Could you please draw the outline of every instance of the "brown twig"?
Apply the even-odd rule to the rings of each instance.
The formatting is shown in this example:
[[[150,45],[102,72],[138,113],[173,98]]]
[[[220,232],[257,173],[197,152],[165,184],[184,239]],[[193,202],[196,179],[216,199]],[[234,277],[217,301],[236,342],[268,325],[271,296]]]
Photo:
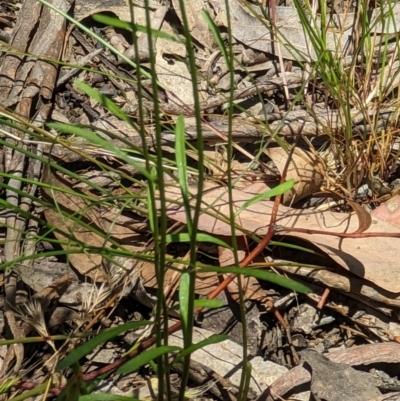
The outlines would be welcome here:
[[[327,299],[330,293],[330,288],[326,287],[317,305],[317,309],[322,310],[325,305]]]
[[[275,230],[277,234],[282,234],[288,232],[288,233],[293,232],[303,233],[312,235],[317,234],[330,236],[334,236],[342,238],[358,238],[379,237],[400,238],[400,232],[393,233],[379,232],[373,232],[351,233],[331,232],[327,231],[308,229],[304,228],[288,227],[277,227]]]

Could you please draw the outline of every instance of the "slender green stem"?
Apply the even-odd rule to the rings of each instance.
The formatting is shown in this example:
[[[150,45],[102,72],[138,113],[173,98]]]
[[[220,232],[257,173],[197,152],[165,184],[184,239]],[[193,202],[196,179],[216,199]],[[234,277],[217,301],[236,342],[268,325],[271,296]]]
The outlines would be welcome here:
[[[186,41],[186,49],[188,60],[188,66],[192,81],[192,87],[194,106],[194,115],[196,122],[197,143],[199,173],[198,177],[197,190],[198,196],[196,200],[193,212],[190,247],[189,266],[187,270],[188,276],[188,293],[187,308],[189,312],[190,319],[188,320],[184,336],[184,347],[187,348],[192,344],[193,318],[195,289],[196,275],[197,251],[197,242],[196,238],[198,229],[198,223],[200,214],[203,189],[204,175],[204,150],[201,121],[202,121],[198,88],[197,72],[196,63],[191,35],[188,19],[186,13],[185,4],[185,0],[179,0],[180,13],[184,34]],[[179,396],[179,401],[184,401],[186,385],[189,376],[190,360],[190,354],[183,359],[183,371]]]

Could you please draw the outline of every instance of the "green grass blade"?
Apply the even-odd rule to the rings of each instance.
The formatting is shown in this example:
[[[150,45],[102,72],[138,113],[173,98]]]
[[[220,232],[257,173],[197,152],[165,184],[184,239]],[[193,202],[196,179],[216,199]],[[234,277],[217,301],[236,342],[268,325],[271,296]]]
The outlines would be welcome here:
[[[192,223],[191,208],[189,200],[188,180],[187,171],[186,151],[185,142],[185,126],[184,119],[182,115],[180,115],[177,120],[176,124],[175,135],[175,155],[178,172],[178,179],[181,190],[186,216],[186,221],[188,228],[189,234],[192,235]]]
[[[280,241],[270,241],[269,244],[269,246],[279,246],[291,249],[293,249],[308,253],[319,256],[320,257],[326,257],[321,253],[317,252],[312,249],[306,248],[302,246],[293,244],[287,243]]]
[[[208,27],[212,33],[214,38],[215,39],[220,50],[223,55],[225,60],[229,59],[228,58],[228,55],[226,47],[222,38],[219,30],[215,23],[208,12],[209,11],[203,10],[202,9],[202,14],[203,18],[207,24]]]
[[[295,281],[295,280],[280,276],[274,273],[262,270],[250,268],[228,267],[205,267],[198,270],[200,272],[214,272],[222,274],[232,273],[231,274],[250,276],[258,279],[265,280],[300,293],[309,293],[313,291],[310,288],[302,284]]]
[[[189,274],[186,270],[181,273],[179,292],[179,304],[180,314],[182,325],[182,331],[184,336],[187,331],[192,329],[190,323],[192,318],[192,314],[189,310],[189,296],[195,296],[190,294],[190,278]]]
[[[131,32],[135,31],[140,32],[146,34],[148,29],[146,26],[141,25],[137,24],[132,24],[131,22],[123,21],[117,18],[106,15],[100,14],[96,14],[92,15],[93,20],[94,20],[108,26],[112,26],[119,29],[123,29]],[[182,40],[177,36],[169,34],[160,30],[150,29],[152,37],[156,37],[165,39],[182,44]],[[134,25],[134,29],[133,30],[132,25]]]
[[[155,168],[152,168],[150,172],[150,176],[151,175],[153,179],[148,182],[149,188],[147,192],[147,199],[148,205],[152,205],[152,197],[155,192],[156,188],[155,187],[155,182],[157,178],[157,173]],[[153,207],[149,207],[148,210],[148,215],[150,230],[153,234],[155,232],[157,221],[157,217],[156,212]]]
[[[196,236],[196,241],[201,242],[205,242],[212,243],[219,246],[230,249],[233,249],[227,243],[211,235],[204,233],[197,233]],[[169,234],[165,236],[166,238],[166,242],[173,243],[178,243],[189,242],[191,241],[191,237],[189,233],[179,233],[177,234]]]
[[[94,133],[87,130],[74,125],[67,124],[61,123],[47,123],[49,127],[65,133],[70,133],[86,139],[92,143],[104,149],[112,152],[118,157],[125,162],[132,166],[138,171],[142,174],[148,179],[151,180],[149,173],[141,164],[135,162],[126,152],[122,151],[119,147],[112,144],[112,142],[106,140]]]
[[[262,200],[268,199],[275,196],[284,194],[286,192],[291,189],[294,185],[294,179],[290,179],[274,188],[260,194],[258,194],[245,202],[239,209],[236,213],[236,215],[238,215],[249,206]]]
[[[216,299],[198,299],[194,301],[194,306],[197,308],[208,308],[210,309],[222,307],[224,305],[223,301]]]
[[[250,383],[251,376],[252,366],[250,362],[247,362],[243,368],[243,372],[240,385],[240,391],[237,398],[238,400],[245,401],[248,399],[248,394]]]
[[[12,397],[12,401],[23,401],[27,399],[36,399],[40,397],[36,397],[37,395],[44,394],[48,389],[48,384],[46,381],[44,384],[38,385],[34,388],[30,390],[25,391],[19,395],[15,396]],[[10,398],[6,398],[4,399],[8,399]]]
[[[9,378],[5,377],[1,380],[0,385],[0,395],[1,395],[10,391],[14,384],[18,382],[20,379],[17,377],[11,377]]]
[[[141,321],[139,322],[133,322],[122,325],[115,328],[105,330],[95,337],[85,343],[81,346],[74,350],[58,363],[57,367],[58,371],[64,369],[79,361],[83,357],[89,353],[96,347],[106,342],[124,332],[129,330],[148,325],[154,323],[147,321]]]
[[[124,364],[117,370],[117,374],[124,374],[129,373],[136,370],[142,366],[159,357],[168,353],[181,350],[181,348],[176,346],[160,346],[162,347],[155,348],[144,352],[138,356],[130,360]]]
[[[102,94],[97,90],[86,84],[81,81],[75,80],[74,85],[79,89],[85,93],[91,98],[97,101],[115,116],[123,121],[127,122],[130,125],[134,127],[135,125],[132,120],[128,117],[126,113],[119,108],[110,98]]]

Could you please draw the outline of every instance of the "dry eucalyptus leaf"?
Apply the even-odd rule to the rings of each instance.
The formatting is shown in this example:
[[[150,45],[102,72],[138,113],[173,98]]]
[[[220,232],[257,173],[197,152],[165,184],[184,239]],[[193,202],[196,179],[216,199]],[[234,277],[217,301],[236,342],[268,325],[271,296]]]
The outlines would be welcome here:
[[[293,179],[295,183],[292,189],[284,194],[283,197],[282,204],[287,206],[291,205],[304,198],[318,191],[322,183],[323,177],[321,173],[323,170],[323,165],[319,162],[317,157],[312,153],[296,147],[292,155],[286,176],[286,180]],[[280,147],[264,149],[264,152],[274,163],[282,175],[289,155],[285,150]]]
[[[92,124],[94,126],[104,131],[113,133],[114,135],[122,137],[126,139],[140,137],[139,133],[129,124],[125,121],[120,120],[114,116],[108,116],[107,118],[99,119]],[[99,130],[100,131],[96,131],[97,134],[107,140],[110,140],[110,136]]]
[[[186,59],[186,49],[184,44],[173,42],[164,38],[158,38],[156,49],[156,70],[158,79],[165,88],[170,91],[184,104],[189,105],[193,104],[193,92],[191,75],[186,64],[182,59]],[[174,33],[170,25],[165,20],[162,26],[162,31],[170,34]]]
[[[202,295],[206,296],[220,285],[220,280],[216,273],[203,273],[199,272],[196,275],[195,291],[197,295]],[[251,279],[245,281],[244,290],[244,295],[246,299],[256,301],[265,302],[266,296],[264,292],[260,287],[258,281]],[[157,281],[154,269],[154,265],[144,264],[143,268],[139,266],[141,281],[144,287],[149,288],[157,288]],[[168,269],[165,271],[164,284],[164,289],[173,286],[175,278],[174,274],[175,270]],[[229,292],[232,297],[232,299],[237,300],[239,295],[239,290],[236,279],[229,284]]]
[[[273,39],[270,24],[263,16],[263,11],[257,5],[234,0],[229,0],[229,10],[233,37],[244,44],[256,50],[277,55],[277,37],[279,38],[281,57],[293,60],[316,60],[318,56],[301,22],[297,9],[293,7],[275,6],[277,35]],[[353,13],[333,14],[330,23],[337,27],[342,27],[339,36],[335,29],[326,29],[325,47],[340,59],[346,57],[353,35],[353,31],[356,21],[357,15]],[[389,6],[379,7],[372,10],[370,18],[371,35],[378,34],[392,34],[398,31],[396,27],[400,25],[400,4],[397,3]],[[227,27],[227,14],[224,2],[218,2],[218,13],[215,19],[219,25]],[[393,12],[393,18],[382,18],[388,11],[390,6],[390,16]],[[320,17],[316,16],[315,26],[321,26]],[[251,12],[248,7],[252,8],[257,15]],[[215,4],[216,0],[210,0]]]
[[[45,218],[50,225],[62,227],[67,234],[66,235],[62,235],[56,232],[55,233],[56,238],[64,243],[68,242],[68,232],[73,237],[85,244],[95,247],[102,247],[104,244],[104,240],[86,228],[81,227],[71,220],[66,219],[55,210],[51,209],[45,209]],[[95,254],[91,255],[87,255],[79,253],[75,254],[73,253],[69,255],[69,260],[76,269],[83,275],[88,275],[93,278],[98,278],[102,264],[102,256]],[[73,251],[79,249],[76,247],[70,246],[66,244],[63,247],[65,251]]]
[[[70,215],[74,214],[75,218],[85,222],[96,230],[104,233],[109,237],[123,245],[125,249],[135,252],[139,251],[143,248],[144,240],[143,236],[135,231],[135,224],[131,219],[123,215],[117,210],[108,209],[93,205],[93,203],[78,196],[64,193],[60,191],[42,188],[43,194],[57,205],[56,209],[46,208],[45,213],[46,220],[53,226],[61,228],[65,234],[55,231],[54,234],[62,244],[64,250],[69,251],[80,249],[79,246],[75,247],[70,243],[75,239],[88,246],[103,248],[111,247],[111,243],[94,232],[89,228],[83,226],[68,216],[65,216],[59,213],[57,208],[68,212]],[[69,260],[76,269],[83,275],[87,275],[96,280],[103,281],[102,268],[102,256],[97,254],[81,253],[70,253]],[[59,188],[71,190],[68,186],[63,183],[58,176],[50,172],[45,174],[45,182]]]
[[[151,46],[149,46],[149,37],[146,33],[142,33],[138,40],[137,44],[138,50],[138,56],[141,61],[146,61],[150,58],[149,47],[155,48],[157,37],[153,36],[151,39]],[[163,23],[165,17],[168,11],[168,6],[160,6],[153,14],[151,20],[151,28],[155,30],[159,30]],[[135,45],[131,45],[124,53],[125,56],[132,60],[134,60],[136,56],[135,52]]]
[[[400,292],[400,267],[397,261],[400,244],[400,238],[378,237],[352,238],[342,238],[330,235],[304,233],[285,231],[285,228],[297,228],[315,230],[320,230],[333,233],[356,233],[360,226],[360,222],[356,214],[335,213],[330,211],[321,212],[293,209],[280,205],[278,212],[276,224],[280,227],[279,233],[301,238],[311,242],[344,268],[384,289],[395,293]],[[203,231],[218,235],[231,236],[231,228],[229,224],[215,217],[217,211],[223,216],[229,216],[229,198],[225,188],[215,188],[209,189],[205,189],[202,196],[202,208],[203,212],[200,217],[198,228]],[[269,201],[261,201],[248,207],[237,216],[236,223],[244,230],[236,229],[236,235],[243,235],[243,231],[248,231],[262,236],[267,233],[272,210],[273,202]],[[384,221],[374,218],[370,227],[366,232],[398,233],[398,228]],[[234,210],[238,210],[243,204],[255,195],[242,191],[234,190],[232,192]],[[186,217],[184,209],[179,205],[172,203],[168,207],[168,215],[171,219],[185,223]],[[167,199],[181,200],[180,188],[167,187]],[[191,187],[192,205],[197,198],[197,187]]]
[[[134,21],[136,24],[146,26],[146,14],[145,7],[148,5],[151,10],[157,10],[166,7],[160,7],[159,3],[151,0],[145,3],[144,0],[133,0],[134,8],[134,14],[132,17],[130,4],[131,0],[75,0],[74,17],[77,21],[80,21],[95,14],[104,13],[114,13],[120,20],[128,22]],[[118,45],[120,50],[130,59],[134,59],[134,51],[131,43],[127,43],[122,36],[119,36],[117,44],[114,41],[114,45]],[[148,58],[148,43],[147,36],[144,32],[138,35],[138,44],[140,51],[140,56],[144,59]],[[151,20],[154,22],[154,16],[157,20],[157,11],[150,11]],[[153,26],[154,29],[158,29],[160,26]],[[124,50],[127,46],[129,48],[124,51]],[[108,40],[112,40],[110,36]],[[164,14],[165,17],[166,10]]]
[[[205,47],[209,49],[212,49],[214,43],[213,36],[209,29],[207,24],[203,18],[202,13],[207,3],[203,0],[185,0],[184,3],[186,15],[188,22],[188,26],[191,36],[194,38]],[[173,7],[181,21],[182,21],[180,5],[178,0],[172,0]]]
[[[98,13],[109,12],[116,14],[122,21],[131,22],[131,15],[130,11],[129,0],[75,0],[74,17],[78,22],[90,16]],[[136,6],[134,10],[135,16],[135,23],[142,25],[145,25],[146,19],[145,15],[144,2],[141,2],[140,7]],[[159,7],[159,4],[150,0],[151,9]],[[134,3],[138,3],[136,0]]]

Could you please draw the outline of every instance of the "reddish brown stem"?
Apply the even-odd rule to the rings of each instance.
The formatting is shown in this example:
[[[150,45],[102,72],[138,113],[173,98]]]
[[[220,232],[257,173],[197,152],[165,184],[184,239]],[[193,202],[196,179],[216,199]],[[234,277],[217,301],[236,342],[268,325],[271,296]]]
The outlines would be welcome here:
[[[277,234],[283,234],[293,232],[305,233],[310,235],[317,234],[340,237],[343,238],[358,238],[379,237],[383,237],[400,238],[400,232],[393,233],[377,232],[350,233],[330,232],[329,231],[317,230],[301,228],[291,227],[282,227],[277,230]]]
[[[330,289],[329,288],[325,288],[325,289],[317,305],[317,309],[322,310],[325,305],[327,299],[330,293]]]

